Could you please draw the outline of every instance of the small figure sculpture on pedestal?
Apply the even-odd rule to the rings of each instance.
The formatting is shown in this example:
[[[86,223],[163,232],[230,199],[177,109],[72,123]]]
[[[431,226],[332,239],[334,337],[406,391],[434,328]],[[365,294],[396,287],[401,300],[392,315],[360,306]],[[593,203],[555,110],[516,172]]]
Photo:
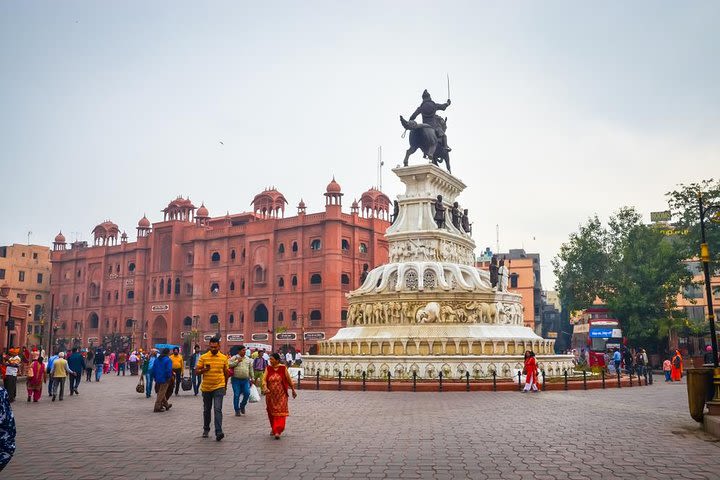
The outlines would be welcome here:
[[[498,271],[497,258],[496,256],[492,256],[489,268],[491,285],[494,289],[498,284]]]
[[[464,209],[461,223],[463,229],[465,233],[471,234],[472,232],[471,224],[470,224],[468,216],[468,209]]]
[[[507,292],[509,272],[505,264],[505,260],[501,259],[499,264],[498,273],[498,291]]]
[[[434,205],[435,210],[434,219],[436,223],[438,228],[444,228],[446,219],[445,218],[446,208],[443,203],[443,199],[442,195],[438,195]]]
[[[395,200],[393,206],[392,223],[393,225],[396,221],[398,217],[399,213],[399,205],[397,200]]]
[[[458,202],[454,202],[452,207],[451,208],[451,220],[453,225],[456,229],[461,230],[461,218],[462,214],[461,214]]]

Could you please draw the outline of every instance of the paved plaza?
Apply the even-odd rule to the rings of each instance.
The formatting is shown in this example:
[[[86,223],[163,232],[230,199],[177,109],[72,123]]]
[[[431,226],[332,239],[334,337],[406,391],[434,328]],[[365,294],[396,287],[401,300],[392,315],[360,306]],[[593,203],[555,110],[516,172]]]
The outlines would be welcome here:
[[[137,377],[108,376],[97,383],[81,383],[79,396],[52,403],[45,396],[39,404],[27,404],[21,395],[14,405],[18,429],[17,454],[0,477],[10,479],[210,479],[249,478],[259,479],[382,478],[560,479],[607,478],[717,479],[720,475],[720,443],[705,434],[688,415],[685,384],[658,383],[650,387],[530,394],[511,392],[448,392],[440,393],[299,391],[298,400],[292,401],[286,434],[280,441],[271,438],[263,403],[249,405],[247,417],[232,416],[232,396],[225,397],[225,441],[201,438],[201,399],[184,392],[172,399],[173,410],[158,414],[152,412],[152,401],[133,391]]]

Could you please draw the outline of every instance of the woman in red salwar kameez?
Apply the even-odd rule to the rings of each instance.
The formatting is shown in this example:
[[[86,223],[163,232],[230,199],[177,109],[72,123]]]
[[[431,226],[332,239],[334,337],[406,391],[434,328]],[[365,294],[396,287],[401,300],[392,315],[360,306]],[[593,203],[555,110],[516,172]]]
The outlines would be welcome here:
[[[525,355],[524,368],[526,376],[526,383],[523,392],[531,391],[538,392],[538,386],[537,377],[538,373],[537,364],[534,352],[530,351],[526,351]]]
[[[273,353],[270,358],[270,362],[265,371],[262,381],[262,390],[265,395],[267,410],[271,428],[271,434],[278,440],[285,428],[286,417],[289,416],[288,399],[288,388],[291,389],[293,398],[297,396],[294,385],[286,366],[281,363],[281,356],[277,353]]]
[[[27,389],[27,401],[38,402],[41,397],[43,385],[46,376],[46,372],[42,357],[37,358],[39,359],[33,361],[29,367],[26,385]]]

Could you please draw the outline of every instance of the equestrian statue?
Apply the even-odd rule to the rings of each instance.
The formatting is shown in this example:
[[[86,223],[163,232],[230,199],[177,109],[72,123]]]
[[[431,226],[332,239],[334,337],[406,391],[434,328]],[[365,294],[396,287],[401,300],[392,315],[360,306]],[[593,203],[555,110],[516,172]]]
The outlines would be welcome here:
[[[418,148],[422,150],[424,158],[428,159],[435,165],[445,161],[449,173],[451,172],[449,154],[451,150],[447,143],[446,130],[446,120],[435,113],[439,110],[445,110],[451,103],[449,98],[445,104],[439,104],[434,102],[426,89],[422,94],[422,102],[407,121],[400,115],[401,123],[405,129],[410,131],[409,141],[410,147],[406,152],[403,164],[407,167],[409,158]],[[421,114],[422,123],[416,123],[415,118]]]

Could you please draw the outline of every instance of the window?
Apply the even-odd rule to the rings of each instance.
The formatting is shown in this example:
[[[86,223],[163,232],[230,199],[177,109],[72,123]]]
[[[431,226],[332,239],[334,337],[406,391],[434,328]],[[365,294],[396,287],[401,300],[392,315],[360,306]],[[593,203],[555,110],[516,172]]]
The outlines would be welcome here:
[[[312,310],[310,313],[310,320],[313,321],[319,321],[322,319],[322,315],[320,311],[321,310]]]
[[[38,284],[42,284],[43,280],[43,275],[42,273],[38,273],[37,276],[37,282]]]
[[[127,299],[131,300],[134,299],[134,291],[132,290],[128,290],[127,293]]]
[[[291,285],[294,287],[296,287],[298,282],[297,281],[297,276],[295,275],[293,275],[291,279]]]
[[[322,279],[321,275],[316,273],[317,274],[312,274],[310,278],[310,284],[313,285],[318,285],[322,284]]]
[[[346,239],[342,239],[341,246],[342,250],[346,252],[350,250],[350,244],[348,240]]]
[[[279,288],[283,288],[285,283],[283,277],[280,277],[278,281],[278,286]]]
[[[255,269],[255,282],[256,284],[260,284],[265,283],[265,274],[264,269],[260,266],[256,266]]]
[[[341,276],[341,284],[344,285],[349,285],[350,281],[349,275],[344,273]]]
[[[78,269],[77,272],[77,277],[80,278],[81,276],[81,269]]]
[[[193,263],[193,257],[192,253],[188,252],[187,254],[186,261],[187,265],[192,265]]]
[[[120,265],[118,264],[116,264],[116,273],[120,273]]]
[[[186,295],[192,295],[193,291],[193,287],[191,283],[186,283]]]
[[[133,320],[131,319],[127,319],[125,324],[126,328],[131,328],[133,325]]]
[[[214,314],[210,316],[210,324],[218,324],[219,320],[219,319],[218,315]]]
[[[130,272],[134,272],[135,268],[136,268],[135,263],[131,262],[128,265],[128,269]]]
[[[366,254],[368,250],[367,245],[364,243],[360,243],[359,248],[359,252],[362,254]]]
[[[219,252],[213,252],[211,256],[211,261],[214,262],[219,262],[220,260],[220,256]]]
[[[119,299],[119,291],[117,290],[115,290],[115,294],[114,297],[116,301]]]
[[[714,299],[720,299],[720,286],[714,286],[712,289],[712,294]]]
[[[108,268],[108,274],[112,274],[112,265],[109,265]]]
[[[320,239],[313,239],[310,245],[311,250],[315,251],[319,251],[321,248],[321,243]]]
[[[5,279],[6,271],[5,269],[0,269],[0,279]]]
[[[34,319],[35,321],[39,321],[42,314],[43,309],[42,305],[36,304],[34,307]]]
[[[219,283],[215,282],[211,284],[210,290],[211,294],[218,294],[219,292]]]
[[[175,281],[175,285],[174,290],[175,295],[179,295],[180,293],[181,288],[180,283],[180,279],[176,277]]]
[[[35,299],[38,300],[42,300],[42,295],[38,294],[36,296],[35,294]]]
[[[236,258],[236,251],[233,249],[231,250],[230,259],[234,261]]]
[[[228,320],[229,324],[234,324],[234,315],[231,313],[230,312]]]
[[[347,325],[348,310],[341,310],[341,322],[343,326]]]
[[[685,308],[686,314],[689,320],[705,320],[705,307],[701,306],[689,306]]]
[[[294,311],[292,311],[291,314],[291,320],[294,322],[298,321],[297,320],[297,313]]]
[[[283,243],[280,243],[279,247],[278,248],[278,252],[279,254],[283,254],[285,252],[285,248]]]
[[[254,321],[260,323],[266,323],[268,320],[268,312],[267,308],[264,304],[260,303],[256,308],[254,314]]]
[[[232,291],[236,290],[235,289],[235,285],[234,281],[231,281],[229,286],[229,290]]]
[[[160,282],[159,289],[161,296],[164,292],[164,279],[161,279]]]
[[[79,295],[76,295],[75,300],[75,304],[78,305],[79,305],[80,298]]]
[[[696,299],[703,298],[703,288],[698,285],[690,285],[685,287],[683,292],[683,296],[688,299]]]
[[[188,316],[186,316],[183,321],[183,327],[192,327],[192,318]]]
[[[25,272],[23,271],[19,271],[19,280],[20,282],[24,282],[25,278]]]
[[[94,329],[98,328],[99,323],[99,319],[97,314],[93,312],[90,316],[89,321],[89,328]]]
[[[703,270],[701,262],[697,261],[692,261],[694,262],[687,262],[686,264],[686,268],[693,276],[700,275],[703,271]]]
[[[38,259],[38,255],[37,253],[33,253],[33,259]]]
[[[519,275],[516,273],[512,273],[510,276],[510,288],[518,288],[518,279]]]
[[[7,247],[5,246],[1,246],[0,249],[0,257],[5,258],[7,255]]]
[[[278,314],[278,318],[277,319],[279,323],[282,323],[284,320],[284,316],[283,312],[279,312]]]
[[[293,241],[292,244],[291,248],[292,252],[296,253],[298,250],[298,245],[296,241]]]

